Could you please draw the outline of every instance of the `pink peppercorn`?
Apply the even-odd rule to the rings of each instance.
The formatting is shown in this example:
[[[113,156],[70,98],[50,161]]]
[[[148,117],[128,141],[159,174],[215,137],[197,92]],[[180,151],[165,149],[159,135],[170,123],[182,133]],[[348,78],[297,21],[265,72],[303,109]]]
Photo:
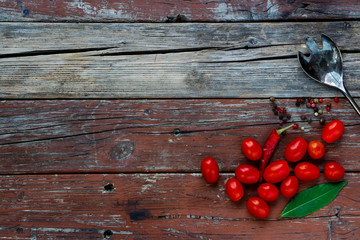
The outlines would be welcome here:
[[[298,129],[299,125],[298,127],[298,124],[295,123],[292,128],[294,129]]]
[[[336,103],[339,102],[339,98],[337,97],[335,97],[334,100]]]
[[[321,98],[317,100],[320,102],[318,103],[322,103],[323,101],[323,99]]]
[[[311,103],[311,107],[314,108],[316,107],[316,104],[315,103]]]

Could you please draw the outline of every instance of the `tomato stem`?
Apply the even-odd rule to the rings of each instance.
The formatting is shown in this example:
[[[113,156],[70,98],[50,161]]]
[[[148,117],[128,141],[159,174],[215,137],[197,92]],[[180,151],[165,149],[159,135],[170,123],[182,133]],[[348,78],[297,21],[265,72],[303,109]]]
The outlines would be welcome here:
[[[276,130],[277,134],[280,135],[285,131],[295,125],[293,124],[290,125],[281,129]]]

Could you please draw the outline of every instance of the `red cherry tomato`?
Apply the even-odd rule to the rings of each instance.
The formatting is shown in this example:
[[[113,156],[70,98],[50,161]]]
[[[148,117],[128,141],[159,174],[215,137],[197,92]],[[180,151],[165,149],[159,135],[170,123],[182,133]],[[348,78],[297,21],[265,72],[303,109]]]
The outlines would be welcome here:
[[[207,183],[216,183],[219,177],[219,168],[217,163],[214,159],[209,157],[204,159],[201,164],[201,170],[202,174],[205,179]]]
[[[297,164],[294,171],[295,175],[299,180],[306,181],[311,181],[316,180],[319,176],[320,172],[319,168],[315,165],[311,163],[307,162],[302,162],[298,164]]]
[[[244,193],[243,187],[241,183],[235,178],[230,178],[226,183],[226,192],[230,199],[234,201],[238,201],[239,200],[243,197]]]
[[[292,162],[296,162],[300,160],[305,156],[307,149],[307,142],[304,138],[300,137],[298,137],[291,141],[287,146],[285,150],[285,157],[288,161]]]
[[[327,162],[324,167],[324,176],[329,180],[336,181],[341,179],[344,175],[345,171],[343,167],[343,166],[336,162],[332,161],[331,162]]]
[[[269,205],[262,199],[259,197],[252,197],[247,201],[247,205],[246,205],[248,210],[254,217],[263,219],[267,217],[269,213],[270,209]]]
[[[279,190],[278,189],[274,184],[270,183],[263,183],[258,187],[257,192],[260,198],[261,198],[266,201],[274,201],[278,198],[279,194]]]
[[[255,140],[250,138],[248,138],[244,140],[241,145],[241,149],[244,155],[250,160],[254,161],[259,160],[262,156],[262,148],[260,144]]]
[[[334,120],[330,122],[324,127],[324,128],[322,132],[322,138],[325,142],[330,143],[331,143],[337,140],[343,135],[344,131],[344,125],[342,121],[338,120]]]
[[[294,176],[289,176],[282,182],[280,187],[280,191],[283,196],[287,198],[291,198],[296,195],[297,192],[299,187],[299,180]]]
[[[317,140],[313,140],[315,141],[311,141],[308,146],[308,153],[312,159],[319,159],[323,157],[325,153],[325,147],[323,143]]]
[[[271,163],[265,168],[264,175],[264,179],[268,182],[272,183],[276,183],[280,182],[286,178],[290,173],[290,169],[288,164],[287,161],[283,160],[279,160]]]
[[[252,184],[258,182],[260,175],[260,173],[258,169],[251,165],[247,164],[240,164],[235,170],[235,177],[241,182],[247,184]]]

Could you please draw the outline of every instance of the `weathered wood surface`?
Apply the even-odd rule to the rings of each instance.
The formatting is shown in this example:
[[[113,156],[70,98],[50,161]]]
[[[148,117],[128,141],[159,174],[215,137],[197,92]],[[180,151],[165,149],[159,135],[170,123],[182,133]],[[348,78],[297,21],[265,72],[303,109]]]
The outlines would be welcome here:
[[[133,22],[144,21],[148,22],[187,21],[249,21],[282,20],[330,19],[358,19],[360,16],[360,6],[359,1],[353,0],[349,1],[339,0],[328,1],[324,0],[316,1],[312,0],[306,2],[297,0],[287,1],[283,0],[251,1],[243,1],[239,0],[229,1],[204,1],[200,0],[184,1],[178,0],[170,1],[151,1],[139,0],[133,1],[127,0],[118,2],[114,0],[102,1],[90,0],[84,1],[80,0],[74,1],[70,0],[58,1],[34,0],[26,0],[20,1],[4,0],[0,2],[0,19],[3,21],[53,21],[110,22],[116,21],[119,22]],[[183,16],[175,18],[179,13]]]
[[[248,163],[240,149],[241,142],[249,136],[263,144],[272,129],[279,126],[279,118],[273,114],[269,99],[204,99],[172,100],[33,100],[21,101],[13,100],[0,102],[0,174],[21,173],[120,172],[198,172],[201,160],[209,155],[215,158],[221,163],[221,171],[232,171],[241,163]],[[324,110],[323,116],[328,122],[333,119],[341,119],[346,125],[345,134],[336,144],[326,144],[326,155],[320,163],[321,167],[328,160],[340,161],[348,171],[359,171],[360,139],[360,129],[359,118],[349,104],[343,98],[338,104],[327,98],[319,107]],[[274,156],[274,160],[283,158],[286,145],[294,138],[301,136],[309,141],[321,139],[322,126],[313,114],[313,110],[304,106],[295,107],[295,99],[280,99],[276,101],[279,107],[285,107],[292,116],[291,121],[305,127],[305,131],[297,130],[289,130],[287,135],[283,137]],[[301,120],[301,115],[314,118],[312,123]],[[325,109],[327,103],[332,103],[332,111],[328,113]]]
[[[105,230],[112,230],[114,239],[135,238],[157,239],[162,238],[172,239],[178,237],[189,239],[235,239],[243,238],[250,239],[312,239],[316,238],[321,239],[355,239],[359,236],[360,194],[360,177],[358,173],[349,173],[343,178],[349,182],[332,203],[318,211],[301,219],[277,219],[288,200],[282,197],[270,204],[271,212],[267,220],[256,220],[246,211],[246,200],[255,194],[256,186],[246,186],[244,199],[237,203],[230,201],[226,195],[224,185],[228,178],[235,174],[222,174],[217,185],[207,185],[200,174],[146,174],[48,175],[0,176],[1,202],[0,214],[2,219],[0,233],[4,238],[39,239],[54,237],[72,238],[89,237],[100,240]],[[315,182],[301,183],[300,191],[315,184],[326,182],[322,177]],[[111,182],[115,188],[112,192],[104,192],[104,186]]]
[[[306,22],[306,23],[198,24],[85,24],[0,23],[2,37],[0,61],[0,98],[6,99],[17,98],[193,98],[256,98],[274,95],[281,97],[295,97],[311,95],[324,97],[335,96],[338,92],[313,82],[302,71],[296,58],[297,51],[303,49],[304,38],[310,35],[319,39],[320,33],[325,32],[334,38],[344,52],[345,83],[353,96],[360,97],[360,90],[358,86],[359,66],[358,30],[360,22],[330,22],[322,23]]]

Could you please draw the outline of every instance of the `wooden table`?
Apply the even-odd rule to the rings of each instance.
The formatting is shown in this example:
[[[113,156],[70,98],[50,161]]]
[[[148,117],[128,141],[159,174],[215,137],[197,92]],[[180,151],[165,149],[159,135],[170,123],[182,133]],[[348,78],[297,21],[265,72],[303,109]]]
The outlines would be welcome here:
[[[301,70],[296,58],[297,51],[304,49],[305,37],[310,36],[318,40],[321,33],[326,33],[337,42],[343,53],[346,87],[360,103],[360,56],[359,52],[360,6],[359,1],[260,1],[164,1],[26,0],[20,1],[2,0],[0,7],[0,238],[5,239],[231,239],[359,239],[360,227],[360,119],[343,97],[337,104],[333,99],[339,92],[312,82]],[[279,127],[279,119],[272,112],[269,96],[276,96],[276,103],[291,114],[290,122],[298,123],[304,130],[289,130],[277,148],[272,161],[283,159],[285,146],[296,137],[303,137],[308,141],[319,140],[323,127],[310,108],[294,106],[298,97],[324,98],[324,102],[319,105],[326,120],[339,119],[345,123],[345,133],[338,142],[326,145],[326,157],[316,162],[322,171],[326,162],[333,160],[340,162],[346,169],[345,179],[350,182],[328,206],[306,217],[294,219],[277,219],[289,200],[283,197],[270,204],[271,212],[265,220],[256,220],[246,211],[246,200],[256,195],[256,186],[246,186],[244,200],[231,202],[225,192],[225,182],[234,175],[235,168],[242,163],[251,163],[241,154],[240,145],[245,138],[251,137],[263,144],[273,128]],[[200,173],[201,160],[211,156],[219,162],[221,173],[217,185],[206,184]],[[301,184],[300,191],[316,184],[327,182],[322,173],[318,180]],[[333,104],[330,113],[325,110],[327,102]],[[300,119],[302,115],[312,118],[312,123]],[[303,160],[312,161],[308,155]]]

